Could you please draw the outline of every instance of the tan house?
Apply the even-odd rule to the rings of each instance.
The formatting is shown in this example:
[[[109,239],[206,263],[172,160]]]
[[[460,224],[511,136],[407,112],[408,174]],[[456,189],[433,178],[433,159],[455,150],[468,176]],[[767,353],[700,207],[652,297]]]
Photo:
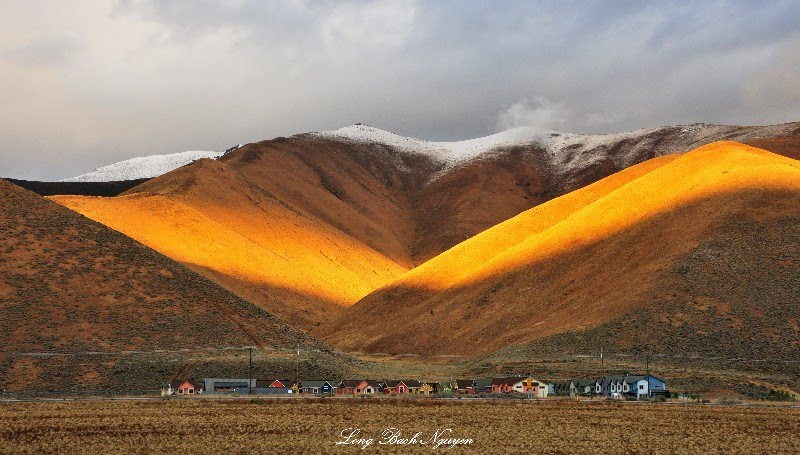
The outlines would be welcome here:
[[[435,393],[436,393],[436,385],[435,383],[431,383],[423,382],[420,386],[418,390],[418,394],[426,396],[429,396]]]

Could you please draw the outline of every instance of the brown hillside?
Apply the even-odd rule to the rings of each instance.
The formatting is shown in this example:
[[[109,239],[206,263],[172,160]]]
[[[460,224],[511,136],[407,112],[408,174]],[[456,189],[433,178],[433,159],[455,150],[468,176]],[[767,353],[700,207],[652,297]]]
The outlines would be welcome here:
[[[706,146],[680,156],[654,159],[516,216],[447,251],[349,308],[340,319],[323,328],[327,341],[343,349],[395,353],[474,354],[566,332],[588,330],[638,310],[646,311],[671,288],[680,289],[684,284],[672,274],[673,267],[704,244],[726,238],[733,222],[749,223],[772,232],[775,224],[792,226],[800,216],[800,162],[736,143],[724,142]],[[775,264],[761,273],[783,291],[763,296],[760,300],[791,297],[789,312],[798,313],[796,288],[789,292],[796,279],[796,261],[783,253],[764,261],[755,248],[739,252],[742,264]],[[736,293],[712,300],[715,305],[741,305],[759,312],[743,295]],[[797,251],[797,237],[777,233],[775,239],[783,244],[772,252]],[[710,277],[702,277],[705,267],[693,270],[699,283]],[[659,310],[676,318],[675,306]],[[401,315],[408,321],[398,325],[393,315]]]
[[[3,347],[0,359],[0,383],[14,391],[40,387],[63,391],[84,385],[95,389],[109,387],[105,371],[118,368],[115,357],[89,364],[72,361],[57,365],[57,374],[38,365],[41,359],[70,359],[73,353],[199,349],[255,345],[267,350],[292,348],[297,344],[319,347],[319,343],[285,324],[266,312],[160,254],[119,233],[6,181],[0,180],[0,342]],[[120,390],[138,386],[139,380],[154,384],[171,377],[162,377],[140,365],[130,383],[116,385]]]
[[[800,129],[798,123],[763,127],[697,125],[669,127],[605,136],[571,136],[561,150],[535,143],[501,146],[454,166],[439,160],[435,154],[405,149],[389,144],[307,134],[250,144],[228,153],[217,161],[204,160],[158,177],[114,198],[53,197],[58,202],[127,235],[180,262],[303,330],[312,330],[357,301],[416,266],[504,220],[654,156],[678,152],[722,138],[748,139],[790,134]]]
[[[791,136],[768,138],[753,139],[746,142],[749,145],[770,151],[774,153],[788,157],[796,160],[800,160],[800,136],[796,135]]]

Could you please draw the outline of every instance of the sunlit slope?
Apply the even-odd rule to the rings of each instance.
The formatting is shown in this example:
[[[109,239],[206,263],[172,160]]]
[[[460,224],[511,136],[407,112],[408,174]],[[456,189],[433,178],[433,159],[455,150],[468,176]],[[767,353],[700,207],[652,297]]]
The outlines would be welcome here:
[[[220,162],[203,160],[145,184],[134,193],[112,198],[72,197],[53,197],[55,201],[125,234],[215,280],[247,299],[271,311],[294,325],[308,329],[369,293],[372,289],[404,272],[404,268],[344,233],[301,213],[254,185],[238,172]]]
[[[800,215],[800,162],[737,143],[718,142],[682,155],[649,161],[523,213],[447,251],[354,305],[336,322],[326,328],[326,340],[340,348],[366,351],[459,354],[483,352],[559,333],[586,329],[650,304],[654,296],[648,292],[658,286],[677,258],[689,253],[703,241],[722,234],[725,223],[733,219],[750,219],[763,224]],[[401,314],[414,316],[408,324],[396,324],[393,319],[379,315]]]

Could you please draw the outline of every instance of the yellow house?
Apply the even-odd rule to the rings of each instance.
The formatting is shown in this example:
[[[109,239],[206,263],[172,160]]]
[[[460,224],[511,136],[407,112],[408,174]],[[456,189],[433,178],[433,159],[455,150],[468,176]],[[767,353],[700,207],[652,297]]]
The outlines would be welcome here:
[[[426,396],[430,396],[432,394],[436,391],[434,386],[430,383],[422,383],[418,390],[418,394]]]

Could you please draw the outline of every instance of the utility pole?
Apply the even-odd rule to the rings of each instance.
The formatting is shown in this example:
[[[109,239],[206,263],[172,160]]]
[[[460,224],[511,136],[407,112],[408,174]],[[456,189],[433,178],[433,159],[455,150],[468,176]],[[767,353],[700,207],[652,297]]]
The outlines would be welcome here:
[[[297,347],[297,352],[296,373],[296,380],[295,384],[296,390],[299,394],[300,389],[299,378],[300,356],[300,345],[298,342]]]
[[[650,377],[650,373],[649,360],[650,352],[648,351],[646,355],[646,367],[647,383],[648,391],[647,389],[648,397],[652,396],[651,395],[651,391],[650,388],[651,382]]]
[[[248,384],[249,394],[253,394],[252,387],[252,347],[248,347],[249,358],[248,375]]]
[[[600,355],[601,363],[602,378],[601,379],[601,396],[605,398],[605,371],[604,366],[603,349],[601,345]]]

